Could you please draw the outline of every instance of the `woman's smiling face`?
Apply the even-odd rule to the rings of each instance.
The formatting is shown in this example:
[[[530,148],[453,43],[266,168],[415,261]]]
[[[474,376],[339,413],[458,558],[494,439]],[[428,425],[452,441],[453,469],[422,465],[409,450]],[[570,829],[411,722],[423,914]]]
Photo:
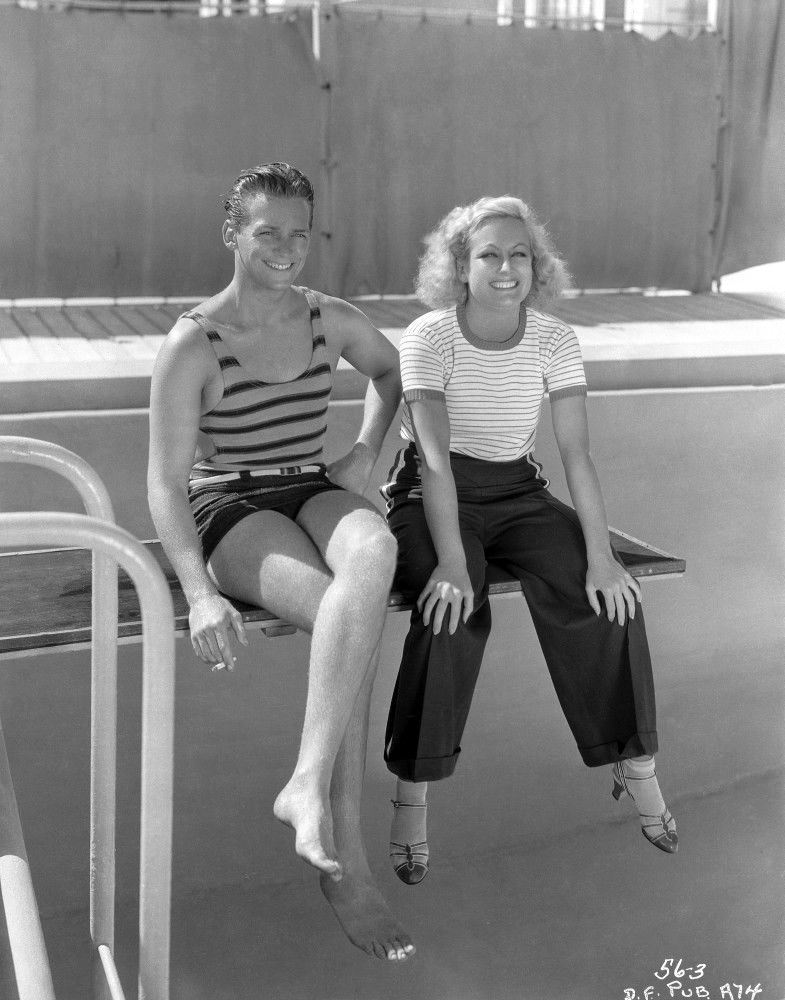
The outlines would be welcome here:
[[[521,304],[529,293],[533,281],[531,243],[525,224],[522,220],[510,217],[499,217],[489,219],[481,224],[470,239],[467,257],[458,267],[459,278],[468,286],[468,298],[478,306],[498,309]]]

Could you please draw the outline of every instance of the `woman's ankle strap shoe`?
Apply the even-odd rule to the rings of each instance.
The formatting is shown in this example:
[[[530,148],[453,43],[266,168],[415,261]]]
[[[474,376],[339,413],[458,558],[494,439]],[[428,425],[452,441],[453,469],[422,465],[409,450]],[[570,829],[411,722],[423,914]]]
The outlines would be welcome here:
[[[393,869],[398,878],[407,885],[415,885],[423,881],[429,870],[429,856],[427,852],[427,841],[411,845],[407,844],[403,845],[390,841],[390,857],[393,862]]]
[[[641,830],[645,838],[656,847],[664,852],[672,854],[678,851],[678,838],[673,817],[667,808],[660,817],[641,815],[641,819],[650,819],[655,822],[642,824]]]
[[[660,815],[650,815],[638,812],[641,820],[641,830],[645,838],[656,847],[666,853],[673,854],[678,850],[678,839],[675,822],[668,808]],[[613,780],[612,797],[618,801],[623,794],[627,794],[635,803],[635,797],[628,783],[631,780],[646,780],[650,777],[656,779],[656,772],[652,771],[651,775],[641,779],[633,779],[626,773],[622,761],[613,764]],[[648,819],[654,822],[645,822]]]
[[[389,855],[393,863],[393,869],[398,878],[407,885],[416,885],[423,881],[429,870],[429,851],[427,841],[423,841],[411,844],[406,843],[401,844],[391,840]],[[395,800],[391,800],[395,810],[399,808],[426,808],[428,803],[408,803]]]

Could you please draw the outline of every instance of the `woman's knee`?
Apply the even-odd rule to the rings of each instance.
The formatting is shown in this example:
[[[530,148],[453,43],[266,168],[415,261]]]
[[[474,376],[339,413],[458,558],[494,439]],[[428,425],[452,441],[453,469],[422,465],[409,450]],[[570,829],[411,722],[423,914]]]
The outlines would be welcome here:
[[[407,593],[416,591],[418,595],[429,579],[438,562],[436,555],[432,550],[430,544],[425,546],[402,550],[399,546],[395,574],[395,583],[397,588]]]

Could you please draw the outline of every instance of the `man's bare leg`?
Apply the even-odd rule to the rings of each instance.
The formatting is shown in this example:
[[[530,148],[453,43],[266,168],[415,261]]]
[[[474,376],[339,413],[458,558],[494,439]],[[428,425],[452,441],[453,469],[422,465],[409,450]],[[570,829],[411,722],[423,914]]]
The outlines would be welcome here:
[[[308,689],[302,737],[295,772],[274,803],[275,816],[295,829],[297,854],[329,877],[340,878],[341,870],[334,842],[329,796],[333,767],[360,689],[382,630],[395,559],[395,543],[378,512],[355,494],[333,492],[314,497],[302,509],[304,524],[299,525],[275,512],[265,511],[248,516],[228,532],[211,557],[210,568],[219,587],[228,594],[266,607],[312,633]]]
[[[371,695],[379,661],[379,651],[377,647],[358,695],[334,768],[331,790],[331,802],[335,843],[343,870],[343,878],[337,883],[324,875],[319,875],[322,891],[351,942],[368,954],[392,960],[403,960],[414,954],[415,948],[410,937],[390,911],[375,882],[368,863],[361,826],[361,799],[364,780]]]
[[[406,957],[415,951],[409,937],[390,912],[374,882],[367,861],[360,824],[360,803],[365,766],[370,698],[378,660],[377,646],[384,620],[394,558],[394,545],[386,557],[389,567],[379,575],[383,595],[378,597],[378,622],[368,612],[368,593],[360,573],[357,581],[363,604],[352,624],[364,623],[371,638],[358,689],[349,700],[344,671],[347,649],[341,642],[312,646],[308,701],[299,763],[313,757],[326,774],[317,779],[318,788],[327,788],[325,801],[319,792],[309,803],[306,796],[300,817],[290,814],[286,794],[296,780],[298,770],[276,801],[276,809],[290,825],[298,824],[298,853],[320,870],[322,890],[351,941],[367,953],[381,957]],[[228,535],[211,560],[211,568],[221,589],[242,599],[265,606],[306,631],[314,633],[321,613],[333,605],[324,602],[335,579],[310,537],[286,519],[269,511],[244,518]],[[337,750],[331,758],[319,749],[318,740],[329,747],[334,739],[324,725],[308,731],[316,698],[322,697],[321,714],[335,717],[333,733],[348,711]],[[359,519],[359,537],[368,540],[383,521]],[[345,878],[336,883],[331,862],[339,862]],[[327,671],[328,678],[315,687],[314,680],[319,671]],[[337,541],[349,556],[353,548],[337,535]],[[326,652],[332,651],[333,664],[325,663]],[[307,831],[316,827],[317,835],[309,840]]]
[[[314,842],[321,832],[314,828],[313,801],[329,802],[333,767],[384,625],[388,597],[395,566],[396,543],[376,509],[357,506],[359,498],[352,494],[335,492],[313,497],[302,509],[298,522],[318,549],[333,577],[320,603],[313,624],[308,695],[299,754],[293,776],[274,802],[275,816],[296,828],[298,844],[307,848],[309,836]],[[329,753],[329,771],[325,764]]]

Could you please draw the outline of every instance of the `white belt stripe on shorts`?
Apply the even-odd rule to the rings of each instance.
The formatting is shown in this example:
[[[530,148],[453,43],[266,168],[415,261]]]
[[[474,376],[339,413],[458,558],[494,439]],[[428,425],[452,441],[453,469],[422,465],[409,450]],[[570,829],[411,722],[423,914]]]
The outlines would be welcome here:
[[[230,473],[200,477],[196,477],[190,481],[192,486],[207,485],[220,482],[241,481],[268,476],[291,476],[322,471],[326,466],[319,464],[309,464],[311,465],[293,466],[254,470],[242,470]]]

